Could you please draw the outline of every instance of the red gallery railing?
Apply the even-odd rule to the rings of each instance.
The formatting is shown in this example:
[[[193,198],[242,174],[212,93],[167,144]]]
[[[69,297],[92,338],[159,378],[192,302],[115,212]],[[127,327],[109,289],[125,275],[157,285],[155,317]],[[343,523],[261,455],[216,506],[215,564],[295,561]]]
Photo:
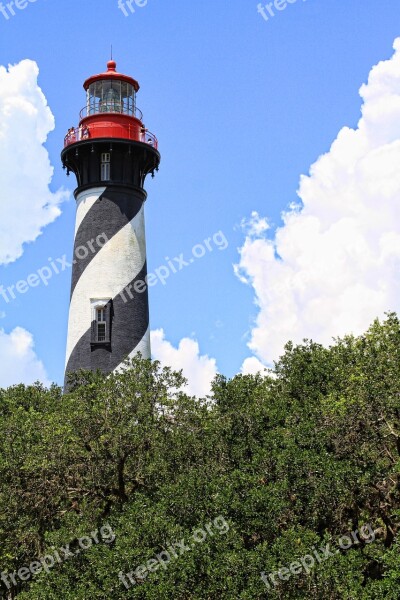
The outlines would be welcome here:
[[[87,125],[82,125],[77,128],[71,128],[66,135],[64,139],[64,147],[74,143],[94,138],[112,138],[133,140],[148,144],[158,150],[158,141],[155,135],[148,131],[137,126],[138,124],[126,125],[99,123],[94,122]]]

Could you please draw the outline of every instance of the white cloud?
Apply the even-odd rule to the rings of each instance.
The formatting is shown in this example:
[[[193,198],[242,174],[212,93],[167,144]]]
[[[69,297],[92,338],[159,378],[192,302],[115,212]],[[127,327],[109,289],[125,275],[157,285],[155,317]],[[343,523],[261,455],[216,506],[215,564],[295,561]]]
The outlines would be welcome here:
[[[1,364],[0,379],[0,387],[4,388],[16,384],[21,383],[30,384],[36,381],[40,381],[46,385],[50,385],[43,364],[37,357],[34,351],[34,346],[32,334],[20,327],[16,327],[10,334],[5,333],[4,330],[0,329],[0,360]]]
[[[160,329],[151,332],[151,338],[152,354],[153,358],[160,361],[163,365],[172,367],[175,370],[183,370],[183,375],[188,379],[188,387],[186,388],[189,394],[199,397],[204,397],[211,393],[211,383],[217,373],[216,360],[205,355],[200,356],[200,352],[198,342],[189,338],[183,338],[179,343],[178,348],[173,347],[171,343],[166,340],[164,331]]]
[[[34,241],[40,234],[43,227],[55,220],[60,214],[59,204],[69,196],[67,192],[60,190],[54,193],[48,189],[53,175],[53,168],[50,163],[48,153],[44,146],[49,132],[54,129],[54,119],[46,100],[37,82],[39,70],[37,64],[30,60],[24,60],[8,69],[0,65],[0,188],[1,192],[0,205],[0,264],[12,263],[23,254],[23,244]]]
[[[373,319],[389,310],[400,310],[400,37],[394,44],[395,53],[391,59],[381,62],[371,70],[367,84],[361,87],[360,94],[363,99],[362,116],[356,129],[342,128],[327,154],[321,156],[311,168],[309,176],[302,176],[298,193],[302,204],[290,207],[283,215],[284,225],[276,231],[272,240],[267,238],[268,221],[254,212],[246,225],[247,233],[236,270],[239,277],[253,286],[259,311],[251,336],[249,347],[262,361],[269,364],[282,353],[285,342],[290,339],[299,342],[306,337],[327,344],[336,336],[351,332],[358,334],[365,330]]]
[[[250,220],[242,219],[241,224],[241,228],[245,230],[249,236],[254,237],[263,236],[266,231],[270,229],[270,226],[267,218],[261,218],[256,211],[252,211]]]
[[[266,367],[255,357],[249,357],[245,359],[242,365],[240,373],[244,375],[254,375],[260,372],[263,375],[267,374],[265,372]]]

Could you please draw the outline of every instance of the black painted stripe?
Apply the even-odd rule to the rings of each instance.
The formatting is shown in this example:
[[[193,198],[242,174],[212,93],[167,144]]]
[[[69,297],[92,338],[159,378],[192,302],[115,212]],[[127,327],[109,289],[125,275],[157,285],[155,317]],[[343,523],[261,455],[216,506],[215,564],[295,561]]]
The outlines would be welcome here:
[[[124,292],[125,302],[121,294],[118,294],[112,301],[111,348],[99,347],[91,347],[91,326],[76,344],[68,361],[66,369],[66,382],[68,373],[82,369],[94,371],[100,369],[103,373],[108,374],[116,369],[122,362],[137,346],[144,336],[149,326],[149,315],[148,292],[147,288],[141,293],[136,292],[133,287],[136,281],[144,281],[147,274],[147,267],[146,262],[141,271],[131,283],[130,288],[130,295]],[[86,299],[89,309],[90,298]]]
[[[142,207],[145,196],[141,191],[128,191],[107,188],[94,204],[82,221],[75,236],[73,265],[71,287],[71,297],[76,286],[85,269],[105,244],[135,217]]]

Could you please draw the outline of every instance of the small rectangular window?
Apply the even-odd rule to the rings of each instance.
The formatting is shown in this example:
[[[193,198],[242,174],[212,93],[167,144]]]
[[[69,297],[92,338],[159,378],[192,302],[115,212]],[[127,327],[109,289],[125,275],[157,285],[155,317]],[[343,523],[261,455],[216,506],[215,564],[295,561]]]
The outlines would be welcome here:
[[[91,342],[92,346],[99,344],[110,344],[111,340],[111,328],[112,322],[111,314],[112,316],[111,307],[112,303],[110,299],[91,299],[92,321],[92,327]]]
[[[103,306],[103,308],[98,308],[97,311],[97,318],[96,320],[97,324],[96,329],[97,327],[97,342],[102,342],[106,341],[106,310]]]
[[[110,171],[110,165],[111,157],[110,153],[102,153],[101,156],[101,181],[109,181],[110,179],[111,172]]]

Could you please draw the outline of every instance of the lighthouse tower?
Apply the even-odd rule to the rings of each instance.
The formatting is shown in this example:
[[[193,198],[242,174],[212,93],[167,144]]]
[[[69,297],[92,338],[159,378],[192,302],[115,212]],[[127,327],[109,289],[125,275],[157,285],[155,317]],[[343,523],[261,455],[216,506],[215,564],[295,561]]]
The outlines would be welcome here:
[[[136,95],[139,89],[138,81],[116,71],[116,63],[112,60],[107,63],[107,71],[85,80],[86,104],[80,114],[79,127],[70,129],[65,137],[61,158],[68,175],[72,171],[77,178],[77,187],[74,193],[76,201],[76,220],[66,359],[66,375],[79,369],[100,370],[106,374],[118,369],[125,358],[140,351],[143,357],[150,358],[149,314],[147,282],[144,204],[147,196],[144,187],[146,176],[158,169],[160,160],[157,138],[144,127],[142,114],[136,106]]]

